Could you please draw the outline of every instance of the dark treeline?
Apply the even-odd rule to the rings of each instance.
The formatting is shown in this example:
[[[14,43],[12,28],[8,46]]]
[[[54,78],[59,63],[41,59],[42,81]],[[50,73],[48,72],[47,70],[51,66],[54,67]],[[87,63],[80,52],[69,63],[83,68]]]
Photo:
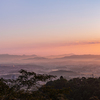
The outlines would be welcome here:
[[[20,75],[17,79],[13,80],[13,79],[6,80],[2,78],[0,80],[0,100],[100,100],[100,78],[84,78],[86,77],[78,78],[74,78],[70,80],[65,80],[62,75],[59,79],[52,81],[53,80],[51,79],[56,77],[52,75],[38,74],[37,74],[33,72],[28,72],[24,70],[20,70]],[[39,83],[40,81],[47,82],[45,85],[43,85],[40,87]]]

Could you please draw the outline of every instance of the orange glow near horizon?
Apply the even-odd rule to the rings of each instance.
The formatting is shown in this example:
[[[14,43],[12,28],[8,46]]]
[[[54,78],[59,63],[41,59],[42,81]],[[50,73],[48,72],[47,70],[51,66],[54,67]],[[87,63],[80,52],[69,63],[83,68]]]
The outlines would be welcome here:
[[[43,46],[43,45],[35,47],[33,46],[34,47],[29,47],[15,48],[10,48],[6,50],[3,50],[4,54],[5,53],[9,52],[9,54],[15,54],[20,55],[18,54],[24,55],[22,54],[30,55],[34,54],[42,56],[54,55],[69,54],[71,53],[76,54],[80,54],[78,55],[83,54],[94,54],[99,55],[100,53],[100,45],[99,41],[98,43],[89,42],[88,44],[82,43],[81,44],[79,43],[80,44],[75,43],[77,44],[73,43],[75,44],[65,45],[66,44],[62,45],[58,44],[60,45],[50,45],[46,46],[48,45]],[[94,44],[91,44],[92,43]]]

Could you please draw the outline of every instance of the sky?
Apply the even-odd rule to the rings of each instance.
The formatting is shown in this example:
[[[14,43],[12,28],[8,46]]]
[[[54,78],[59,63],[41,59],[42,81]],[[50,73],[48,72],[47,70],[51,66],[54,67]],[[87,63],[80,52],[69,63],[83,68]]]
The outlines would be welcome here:
[[[18,54],[16,55],[22,54],[20,55],[26,54],[30,54],[28,55],[34,54],[43,56],[46,55],[53,55],[68,54],[72,53],[77,54],[100,54],[100,0],[0,0],[0,54]]]

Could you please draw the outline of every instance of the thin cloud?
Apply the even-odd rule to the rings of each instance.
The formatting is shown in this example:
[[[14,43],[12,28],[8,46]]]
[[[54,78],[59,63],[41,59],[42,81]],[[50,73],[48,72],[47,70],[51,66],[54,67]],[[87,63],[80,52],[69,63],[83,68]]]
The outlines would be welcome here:
[[[2,47],[0,49],[13,49],[11,48],[16,49],[32,49],[45,48],[51,48],[60,47],[69,46],[82,45],[89,45],[96,44],[100,44],[100,41],[74,41],[76,42],[71,42],[59,43],[61,42],[55,43],[38,43],[34,44],[36,43],[30,44],[28,44],[16,45],[3,48],[5,47]]]
[[[77,42],[72,42],[60,43],[61,42],[57,43],[41,43],[33,44],[32,46],[32,44],[29,46],[27,47],[32,48],[43,48],[48,47],[46,48],[51,47],[49,48],[55,47],[68,46],[82,45],[89,45],[96,44],[100,44],[100,41],[75,41]]]
[[[100,44],[100,41],[89,41],[91,42],[85,41],[86,42],[82,41],[84,42],[77,42],[69,43],[69,45],[82,45],[95,44]]]
[[[89,45],[96,44],[100,44],[100,41],[88,41],[90,42],[86,41],[75,41],[77,42],[73,42],[61,43],[55,43],[44,45],[45,46],[68,46],[81,45]]]
[[[30,45],[29,48],[52,48],[56,47],[69,46],[82,45],[89,45],[96,44],[100,44],[100,41],[75,41],[77,42],[73,42],[59,43],[42,43]]]

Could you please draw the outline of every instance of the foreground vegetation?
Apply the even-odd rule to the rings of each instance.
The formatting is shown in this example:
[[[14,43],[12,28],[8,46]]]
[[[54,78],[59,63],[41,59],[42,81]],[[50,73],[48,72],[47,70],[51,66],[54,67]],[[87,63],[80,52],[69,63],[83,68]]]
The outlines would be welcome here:
[[[74,78],[70,80],[69,81],[65,79],[61,76],[60,79],[59,79],[52,81],[53,78],[55,78],[55,76],[51,75],[37,74],[33,72],[28,72],[24,70],[20,70],[20,76],[15,80],[8,80],[0,79],[0,100],[100,100],[100,78],[88,78],[86,79],[85,77],[79,78]],[[48,81],[44,86],[43,84],[40,88],[39,83],[41,81],[45,82]]]

